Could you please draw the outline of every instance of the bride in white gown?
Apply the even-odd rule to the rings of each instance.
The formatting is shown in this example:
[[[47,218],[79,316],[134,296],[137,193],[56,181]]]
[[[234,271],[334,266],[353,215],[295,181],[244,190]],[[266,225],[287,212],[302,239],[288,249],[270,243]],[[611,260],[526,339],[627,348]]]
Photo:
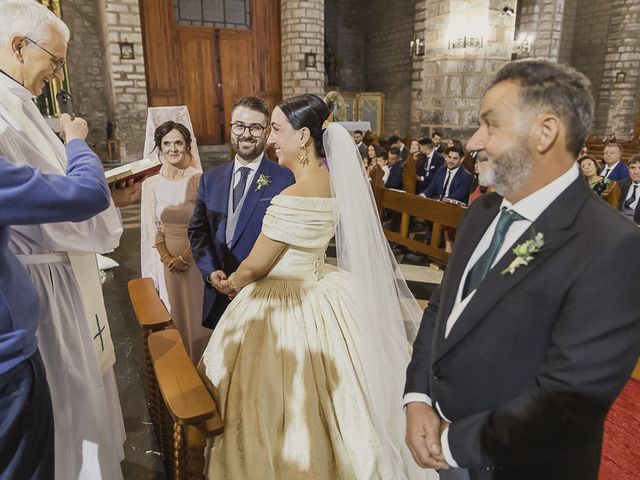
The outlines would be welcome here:
[[[319,479],[437,479],[437,472],[418,468],[404,443],[405,418],[402,408],[402,396],[411,343],[422,313],[407,287],[382,232],[373,197],[355,144],[344,127],[328,123],[329,111],[320,97],[306,94],[283,101],[272,114],[269,144],[274,146],[279,163],[293,170],[297,182],[272,199],[263,223],[262,232],[248,258],[229,278],[229,286],[236,295],[213,333],[199,366],[225,421],[225,431],[207,447],[207,476],[212,479]],[[339,269],[325,263],[325,250],[335,234]]]

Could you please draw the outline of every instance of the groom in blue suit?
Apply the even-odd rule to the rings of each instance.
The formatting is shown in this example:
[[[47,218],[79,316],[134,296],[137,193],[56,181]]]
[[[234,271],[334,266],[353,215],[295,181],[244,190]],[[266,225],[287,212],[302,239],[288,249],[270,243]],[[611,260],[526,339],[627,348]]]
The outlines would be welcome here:
[[[268,134],[269,112],[265,101],[256,97],[242,97],[236,104],[232,113],[231,132],[231,142],[236,152],[234,161],[204,173],[202,177],[195,208],[188,230],[193,257],[205,280],[205,287],[202,325],[213,330],[230,302],[228,296],[230,292],[223,282],[249,254],[260,233],[264,215],[273,197],[295,182],[292,172],[267,158],[264,149]]]

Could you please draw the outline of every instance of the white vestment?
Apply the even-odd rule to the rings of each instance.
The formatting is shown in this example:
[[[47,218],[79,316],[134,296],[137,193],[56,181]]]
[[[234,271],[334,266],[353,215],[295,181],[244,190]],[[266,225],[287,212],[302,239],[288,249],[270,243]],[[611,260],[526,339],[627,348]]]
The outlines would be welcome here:
[[[119,213],[113,204],[107,210],[83,222],[68,222],[13,227],[9,246],[25,265],[38,292],[41,312],[39,328],[37,333],[39,349],[45,366],[53,404],[55,432],[55,477],[59,480],[84,479],[122,479],[120,463],[124,456],[123,446],[125,433],[113,367],[115,359],[99,281],[95,253],[111,250],[118,245],[122,230]],[[31,99],[30,92],[0,72],[0,154],[10,162],[38,167],[43,172],[65,174],[67,161],[64,146],[47,125]]]

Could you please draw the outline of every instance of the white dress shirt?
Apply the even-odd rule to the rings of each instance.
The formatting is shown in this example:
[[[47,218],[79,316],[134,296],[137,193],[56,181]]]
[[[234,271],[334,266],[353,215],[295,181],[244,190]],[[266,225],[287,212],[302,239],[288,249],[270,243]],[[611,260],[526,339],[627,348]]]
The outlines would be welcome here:
[[[450,189],[453,181],[453,179],[460,168],[460,166],[459,166],[454,169],[450,170],[451,169],[447,169],[443,186],[446,185],[446,189],[443,194],[442,198],[448,198]],[[447,181],[448,178],[448,183]]]
[[[601,175],[603,178],[607,178],[620,162],[619,161],[614,164],[610,166],[606,164],[601,173]]]
[[[501,206],[492,222],[477,245],[466,266],[457,289],[455,301],[447,321],[445,331],[445,338],[447,338],[458,319],[474,295],[476,290],[469,293],[466,298],[462,299],[462,292],[468,272],[481,256],[488,249],[494,234],[502,208],[511,209],[523,217],[523,220],[515,221],[506,233],[504,242],[493,263],[492,267],[512,248],[517,239],[529,229],[531,225],[549,206],[562,193],[579,177],[579,168],[574,164],[568,171],[545,186],[514,204],[503,198]],[[448,427],[442,432],[441,441],[444,457],[449,465],[453,467],[459,466],[452,456],[448,441]],[[404,405],[413,402],[420,402],[432,405],[432,402],[428,395],[420,393],[410,392],[404,396]],[[437,402],[435,406],[442,418],[448,420]]]
[[[638,202],[640,198],[640,183],[638,183],[632,182],[627,193],[627,195],[623,203],[627,201],[627,200],[631,198],[634,192],[634,187],[636,187],[635,190],[636,196],[635,194],[635,199],[630,205],[628,208],[632,211],[636,211],[635,210],[638,204]]]
[[[247,190],[252,182],[256,172],[260,166],[264,155],[262,154],[257,158],[250,162],[241,159],[236,155],[234,160],[234,164],[232,182],[230,193],[232,199],[234,189],[239,182],[241,177],[240,169],[243,167],[247,167],[251,169],[248,175],[243,196],[245,195]]]

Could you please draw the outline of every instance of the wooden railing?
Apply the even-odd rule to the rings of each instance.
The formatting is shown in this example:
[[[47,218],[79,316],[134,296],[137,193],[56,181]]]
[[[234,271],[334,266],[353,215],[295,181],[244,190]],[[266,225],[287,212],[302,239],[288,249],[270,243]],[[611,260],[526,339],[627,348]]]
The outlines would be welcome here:
[[[441,264],[446,264],[450,255],[443,240],[445,228],[451,233],[456,229],[466,209],[460,206],[425,198],[409,193],[385,189],[382,181],[383,173],[382,168],[376,167],[371,173],[371,179],[374,195],[380,216],[382,221],[384,209],[400,212],[402,216],[399,231],[384,230],[387,239],[412,250],[426,255]],[[429,243],[421,242],[412,238],[409,230],[411,217],[432,222],[431,238]],[[413,174],[415,186],[415,168]]]
[[[171,317],[158,295],[151,278],[132,279],[128,285],[131,300],[137,320],[144,333],[145,358],[146,362],[146,390],[149,410],[160,447],[165,460],[170,465],[169,472],[170,478],[178,480],[189,479],[204,479],[204,453],[206,438],[222,433],[223,423],[212,398],[202,381],[186,351],[183,341],[178,331],[173,327]]]

